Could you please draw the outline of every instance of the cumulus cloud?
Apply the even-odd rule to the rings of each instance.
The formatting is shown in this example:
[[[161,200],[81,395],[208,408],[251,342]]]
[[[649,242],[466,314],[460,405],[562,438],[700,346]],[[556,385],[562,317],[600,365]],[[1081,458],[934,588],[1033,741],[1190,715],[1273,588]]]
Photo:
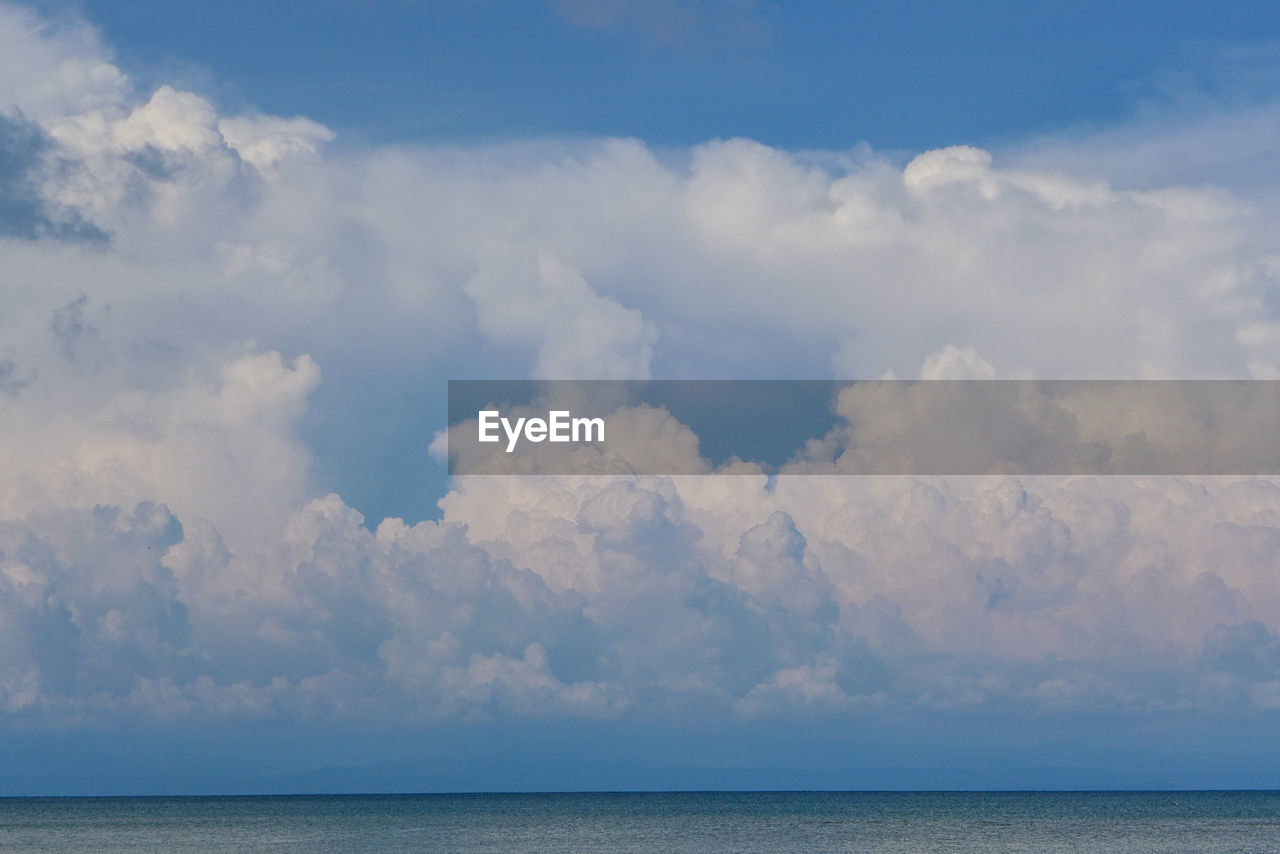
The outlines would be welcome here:
[[[439,521],[366,520],[341,497],[316,488],[313,451],[301,438],[308,418],[369,418],[343,406],[365,384],[391,377],[408,384],[492,373],[537,377],[790,376],[840,369],[852,376],[1264,377],[1279,372],[1272,209],[1218,186],[1150,180],[1138,189],[1050,162],[961,147],[921,153],[904,166],[869,152],[805,156],[740,139],[660,153],[635,140],[333,150],[330,131],[304,118],[225,114],[208,98],[170,86],[139,93],[90,28],[0,6],[0,96],[3,187],[14,187],[0,250],[0,635],[0,705],[8,715],[72,721],[117,714],[171,719],[735,715],[752,718],[888,709],[1273,709],[1277,697],[1274,556],[1280,543],[1280,489],[1272,480],[1165,478],[462,477],[450,486]],[[696,456],[697,436],[657,411],[629,413],[635,436],[670,435],[669,453]],[[309,408],[321,380],[337,384],[326,411]],[[50,223],[76,223],[100,239],[68,240]],[[409,468],[425,458],[426,438],[398,451]]]
[[[382,371],[407,359],[457,359],[545,376],[815,375],[835,365],[847,376],[914,375],[947,344],[982,350],[969,367],[998,366],[1002,376],[1269,376],[1276,362],[1269,297],[1275,261],[1255,237],[1268,229],[1268,215],[1220,189],[1168,186],[1131,191],[1045,167],[1004,167],[990,153],[964,147],[923,153],[902,169],[877,156],[807,158],[745,140],[716,141],[662,157],[633,140],[432,150],[407,146],[324,154],[329,131],[303,118],[225,116],[198,94],[162,86],[155,92],[39,119],[59,166],[41,177],[42,197],[111,236],[114,250],[105,255],[32,259],[17,275],[98,280],[92,296],[162,316],[182,348],[210,335],[210,315],[221,338],[255,339],[282,351],[355,357]],[[180,276],[186,311],[168,298]],[[38,284],[65,304],[77,293]]]
[[[73,16],[51,21],[19,6],[6,3],[0,11],[0,103],[7,109],[19,104],[28,115],[38,119],[77,114],[116,105],[132,92],[127,78],[110,60],[110,54],[93,28]]]
[[[296,438],[292,426],[307,393],[319,379],[318,368],[304,355],[289,368],[277,353],[243,355],[223,365],[215,377],[195,379],[181,387],[155,392],[123,388],[96,401],[80,393],[92,377],[62,387],[62,399],[27,402],[43,389],[40,380],[21,390],[0,417],[13,449],[0,463],[0,509],[14,517],[45,509],[93,505],[130,506],[158,495],[186,518],[210,519],[227,536],[250,541],[275,532],[284,517],[307,496],[309,457]],[[107,369],[89,367],[90,375],[104,373]]]
[[[5,698],[13,714],[369,718],[724,714],[750,718],[910,709],[1083,711],[1106,709],[1264,710],[1277,675],[1270,541],[1276,537],[1280,487],[1256,481],[966,478],[952,480],[760,478],[536,479],[487,477],[466,478],[446,501],[445,519],[411,526],[392,519],[372,530],[335,495],[299,509],[275,539],[231,552],[207,521],[184,525],[158,504],[43,514],[4,528]]]
[[[482,260],[481,270],[464,285],[464,290],[475,302],[479,327],[496,341],[529,344],[537,349],[532,374],[539,379],[648,379],[656,335],[655,325],[644,320],[640,313],[594,292],[580,273],[549,254],[540,254],[532,264],[495,265],[491,259]]]
[[[811,439],[786,471],[793,473],[902,474],[969,474],[1006,473],[1147,475],[1152,474],[1271,474],[1280,469],[1271,438],[1280,407],[1274,383],[1110,381],[954,381],[937,379],[927,382],[871,381],[838,386],[834,408],[841,421],[821,439]],[[942,354],[966,371],[973,356],[947,349]]]
[[[990,380],[996,377],[996,368],[972,347],[961,348],[949,344],[927,357],[920,371],[920,380]]]

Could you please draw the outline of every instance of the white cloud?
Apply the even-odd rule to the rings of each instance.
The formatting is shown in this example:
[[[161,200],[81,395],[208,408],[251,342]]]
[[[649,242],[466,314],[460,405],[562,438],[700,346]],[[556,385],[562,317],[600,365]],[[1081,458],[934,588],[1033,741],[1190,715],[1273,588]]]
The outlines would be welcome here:
[[[0,704],[8,714],[66,720],[114,714],[169,718],[688,714],[790,715],[890,708],[1271,708],[1274,704],[1280,488],[1265,480],[974,478],[462,478],[444,498],[442,521],[369,526],[339,495],[320,496],[301,432],[306,417],[365,418],[368,412],[306,408],[324,370],[338,401],[372,381],[440,382],[448,373],[580,377],[807,375],[835,366],[861,376],[1123,376],[1271,376],[1276,372],[1274,207],[1214,185],[1181,186],[1152,173],[1138,190],[1053,158],[954,148],[922,153],[903,168],[870,153],[847,159],[797,154],[738,139],[660,153],[628,140],[459,148],[326,149],[331,132],[304,118],[223,115],[207,98],[167,86],[137,95],[88,27],[46,22],[0,6],[0,97],[39,125],[49,145],[22,164],[47,203],[91,220],[109,241],[7,238],[0,242],[0,635]],[[665,433],[668,452],[692,457],[697,437],[658,411],[628,413],[636,441]],[[426,455],[422,445],[399,450],[410,467]]]
[[[335,134],[325,126],[304,117],[284,118],[272,116],[238,116],[219,120],[218,129],[224,141],[245,160],[260,170],[268,171],[294,158],[315,156],[323,144],[334,139]]]
[[[0,109],[7,111],[17,105],[30,116],[39,119],[82,113],[116,105],[131,93],[127,79],[110,61],[109,54],[95,31],[79,19],[49,20],[19,6],[7,4],[0,8]]]
[[[541,253],[532,264],[519,262],[502,264],[489,257],[481,260],[481,270],[464,285],[464,291],[475,302],[480,329],[496,341],[533,345],[536,349],[536,360],[531,373],[540,379],[648,379],[657,333],[652,323],[645,321],[639,312],[595,293],[580,273],[549,254]]]
[[[206,518],[239,544],[276,533],[284,519],[308,495],[310,457],[297,439],[293,423],[302,410],[306,394],[319,382],[319,371],[307,356],[299,357],[290,369],[277,353],[240,356],[221,366],[215,378],[192,378],[181,387],[161,392],[117,388],[97,401],[83,393],[86,382],[66,382],[55,397],[43,384],[20,397],[0,415],[10,451],[0,462],[0,507],[7,516],[19,518],[29,513],[63,507],[83,507],[97,504],[130,506],[158,495],[185,519]],[[44,391],[43,399],[26,401]]]
[[[949,344],[925,359],[919,377],[923,380],[988,380],[996,378],[996,369],[972,347],[960,348]]]

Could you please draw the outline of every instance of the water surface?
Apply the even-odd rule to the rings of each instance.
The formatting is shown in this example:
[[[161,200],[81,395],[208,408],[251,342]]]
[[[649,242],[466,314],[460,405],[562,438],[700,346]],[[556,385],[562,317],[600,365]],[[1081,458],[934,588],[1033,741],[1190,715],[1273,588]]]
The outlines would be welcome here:
[[[0,849],[7,852],[92,851],[165,852],[337,852],[341,851],[520,852],[876,852],[1267,852],[1280,851],[1280,792],[1015,793],[646,793],[94,798],[0,798]]]

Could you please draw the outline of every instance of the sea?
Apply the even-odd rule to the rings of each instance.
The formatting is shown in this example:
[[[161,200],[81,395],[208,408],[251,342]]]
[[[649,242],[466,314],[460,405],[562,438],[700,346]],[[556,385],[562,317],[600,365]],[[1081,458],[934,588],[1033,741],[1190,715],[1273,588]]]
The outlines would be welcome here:
[[[0,852],[530,852],[564,854],[590,852],[967,852],[1179,852],[1280,852],[1280,791],[1178,792],[941,792],[927,793],[741,792],[245,796],[210,797],[0,798]]]

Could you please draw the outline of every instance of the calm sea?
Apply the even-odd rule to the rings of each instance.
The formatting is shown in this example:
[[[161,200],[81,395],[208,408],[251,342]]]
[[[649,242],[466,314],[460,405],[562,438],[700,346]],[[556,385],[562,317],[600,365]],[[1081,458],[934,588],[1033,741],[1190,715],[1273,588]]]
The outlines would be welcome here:
[[[1274,852],[1280,850],[1280,792],[1072,793],[785,793],[480,794],[476,795],[84,798],[0,798],[0,851],[261,852],[678,852],[1197,852]]]

